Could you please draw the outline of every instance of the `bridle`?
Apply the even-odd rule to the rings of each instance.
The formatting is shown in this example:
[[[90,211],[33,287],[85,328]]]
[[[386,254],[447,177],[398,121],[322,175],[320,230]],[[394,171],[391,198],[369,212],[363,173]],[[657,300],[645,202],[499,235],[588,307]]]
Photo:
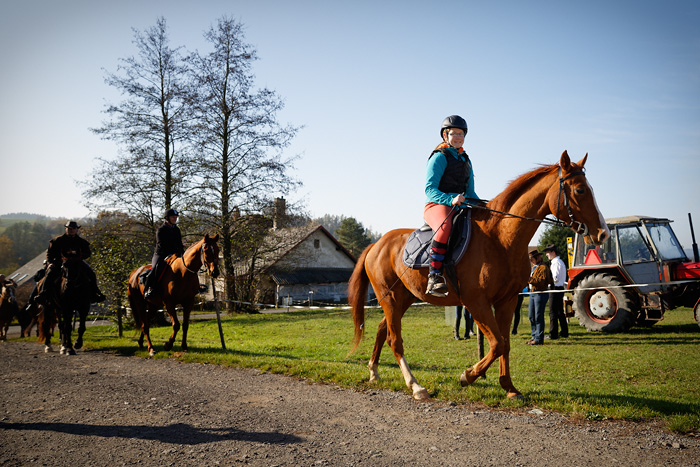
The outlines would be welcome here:
[[[557,202],[557,212],[555,216],[559,220],[559,212],[560,202],[563,194],[563,204],[567,209],[569,217],[571,221],[567,226],[582,236],[588,235],[589,231],[588,226],[581,222],[574,220],[573,212],[569,203],[564,188],[564,181],[575,176],[580,175],[585,176],[585,170],[583,169],[572,173],[562,178],[562,169],[560,165],[558,171],[560,187]],[[562,221],[563,226],[565,225]]]

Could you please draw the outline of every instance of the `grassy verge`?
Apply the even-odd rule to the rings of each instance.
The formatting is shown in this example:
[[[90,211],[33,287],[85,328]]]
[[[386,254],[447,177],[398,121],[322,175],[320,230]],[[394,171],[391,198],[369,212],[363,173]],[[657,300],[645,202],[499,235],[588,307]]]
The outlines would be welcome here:
[[[459,375],[477,360],[477,340],[454,341],[450,327],[445,324],[444,307],[412,307],[403,319],[403,333],[406,357],[417,379],[435,398],[459,403],[474,402],[505,409],[534,407],[561,412],[575,418],[594,420],[611,419],[634,420],[662,419],[670,430],[681,433],[700,432],[700,390],[698,386],[700,330],[688,308],[667,312],[664,320],[648,329],[635,328],[628,333],[612,335],[588,332],[572,318],[569,338],[546,342],[545,346],[528,346],[523,343],[529,336],[529,324],[524,306],[519,335],[512,337],[511,362],[512,379],[525,398],[519,401],[508,401],[498,383],[498,363],[490,368],[486,379],[480,379],[468,388],[460,387]],[[222,350],[216,320],[191,323],[188,339],[189,352],[179,352],[179,335],[173,352],[163,352],[162,345],[171,332],[169,326],[152,330],[158,358],[177,358],[186,362],[201,362],[252,368],[360,389],[377,387],[409,393],[389,346],[384,347],[380,368],[382,382],[369,386],[367,363],[374,344],[374,335],[382,315],[380,310],[368,309],[366,324],[367,336],[355,354],[348,355],[353,330],[349,309],[292,311],[287,313],[231,316],[222,320],[227,351]],[[146,357],[147,351],[137,351],[137,331],[126,331],[124,338],[117,338],[115,327],[93,327],[86,332],[86,347]]]

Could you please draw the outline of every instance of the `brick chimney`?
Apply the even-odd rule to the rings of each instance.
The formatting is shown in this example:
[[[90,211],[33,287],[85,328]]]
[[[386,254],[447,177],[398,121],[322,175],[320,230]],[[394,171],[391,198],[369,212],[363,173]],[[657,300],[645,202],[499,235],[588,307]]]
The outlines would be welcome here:
[[[278,198],[275,198],[274,202],[273,225],[273,231],[284,227],[286,214],[286,200],[282,197]]]

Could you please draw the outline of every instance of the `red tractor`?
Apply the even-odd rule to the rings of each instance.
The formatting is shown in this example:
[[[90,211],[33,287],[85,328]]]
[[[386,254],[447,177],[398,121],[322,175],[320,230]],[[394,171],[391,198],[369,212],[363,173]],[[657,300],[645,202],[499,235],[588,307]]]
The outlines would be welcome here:
[[[581,236],[577,235],[571,249],[568,288],[574,291],[572,300],[567,302],[582,325],[590,331],[625,332],[633,325],[650,326],[663,319],[664,312],[681,306],[692,307],[696,322],[700,325],[700,264],[691,221],[691,231],[693,238],[694,262],[690,262],[671,227],[668,219],[639,216],[632,216],[606,220],[612,235],[602,246],[586,245]]]

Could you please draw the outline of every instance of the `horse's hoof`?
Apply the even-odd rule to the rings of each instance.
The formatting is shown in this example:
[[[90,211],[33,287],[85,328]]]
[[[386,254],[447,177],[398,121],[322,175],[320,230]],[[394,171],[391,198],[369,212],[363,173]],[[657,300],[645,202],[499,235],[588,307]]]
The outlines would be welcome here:
[[[164,350],[166,351],[170,351],[172,349],[173,345],[171,342],[166,342],[164,345]]]
[[[72,348],[69,348],[67,351],[67,355],[77,355],[76,351]]]
[[[62,355],[65,355],[67,351],[67,348],[65,346],[61,346],[59,353]]]
[[[460,383],[462,387],[465,387],[473,383],[478,377],[478,375],[474,376],[467,373],[471,371],[471,368],[466,370],[465,371],[461,376],[460,379]]]
[[[153,357],[154,355],[155,357],[156,351],[153,349],[149,351],[149,356]]]
[[[82,347],[82,341],[76,340],[74,343],[74,349],[81,349]]]
[[[429,400],[430,396],[428,392],[425,388],[421,388],[421,389],[413,393],[413,397],[415,400],[422,401]]]
[[[510,400],[522,400],[525,398],[524,397],[521,393],[516,391],[517,392],[508,392],[507,397]]]
[[[48,345],[46,346],[45,347],[44,352],[47,353],[53,352],[53,348],[49,345]]]

